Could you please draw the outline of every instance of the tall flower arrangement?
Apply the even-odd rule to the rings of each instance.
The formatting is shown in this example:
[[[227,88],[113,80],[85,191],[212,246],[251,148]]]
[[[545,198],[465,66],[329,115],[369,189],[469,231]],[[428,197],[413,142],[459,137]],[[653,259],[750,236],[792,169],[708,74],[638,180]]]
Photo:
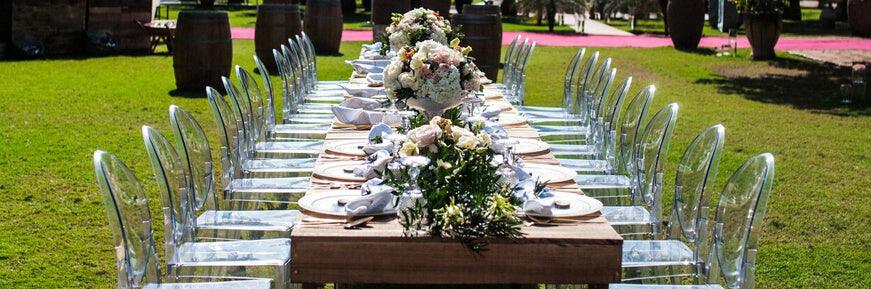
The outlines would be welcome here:
[[[386,28],[385,33],[380,41],[384,44],[382,53],[386,54],[387,50],[395,52],[407,46],[414,46],[418,43],[427,40],[431,40],[446,45],[450,39],[459,38],[460,36],[451,26],[450,22],[435,11],[423,8],[417,8],[403,14],[393,14],[392,23]]]
[[[455,39],[447,46],[432,40],[428,40],[417,43],[414,47],[406,46],[399,50],[397,58],[385,68],[384,83],[389,98],[394,101],[401,102],[425,114],[430,118],[441,115],[445,110],[458,106],[470,92],[482,90],[482,85],[489,81],[468,56],[472,48],[459,46],[459,40]]]

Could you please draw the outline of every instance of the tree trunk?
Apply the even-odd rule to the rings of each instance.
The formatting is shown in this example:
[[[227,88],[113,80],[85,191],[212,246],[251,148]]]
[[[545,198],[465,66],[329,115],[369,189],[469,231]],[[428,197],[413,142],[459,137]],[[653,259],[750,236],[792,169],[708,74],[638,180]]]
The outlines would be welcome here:
[[[670,34],[668,22],[668,14],[667,12],[668,0],[658,0],[659,4],[663,17],[664,31],[666,35]]]
[[[556,24],[556,5],[555,0],[550,0],[549,2],[546,10],[548,23],[548,28],[549,32],[554,32],[554,28]]]
[[[801,11],[800,0],[789,0],[789,4],[788,5],[784,11],[784,16],[783,14],[784,19],[787,19],[797,21],[801,21],[802,19]]]
[[[542,25],[543,16],[542,18],[542,16],[544,7],[543,6],[539,6],[538,8],[537,6],[537,10],[535,18],[536,18],[536,25],[538,26]]]

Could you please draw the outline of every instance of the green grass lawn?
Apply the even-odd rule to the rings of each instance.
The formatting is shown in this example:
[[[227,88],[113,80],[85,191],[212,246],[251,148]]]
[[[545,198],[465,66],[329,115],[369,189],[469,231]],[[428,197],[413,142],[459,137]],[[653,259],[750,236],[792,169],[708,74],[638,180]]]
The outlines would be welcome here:
[[[819,23],[820,9],[810,8],[802,8],[802,21],[784,20],[782,30],[782,36],[799,37],[824,36],[850,36],[851,34],[849,27],[846,23],[837,23],[835,29],[831,30],[823,29]],[[650,20],[639,20],[634,30],[630,29],[629,21],[624,20],[612,19],[608,24],[622,30],[638,34],[651,34],[664,35],[664,25],[662,21],[654,19]],[[704,36],[726,36],[728,33],[721,32],[714,28],[710,27],[706,21],[703,32]]]
[[[761,241],[757,279],[758,288],[871,288],[871,159],[871,110],[846,108],[839,103],[838,88],[849,73],[791,57],[771,62],[750,62],[744,50],[739,58],[718,58],[706,53],[683,53],[670,48],[644,49],[604,49],[600,50],[615,61],[619,77],[635,76],[633,92],[652,82],[658,86],[654,109],[675,101],[680,104],[679,119],[665,168],[665,200],[671,196],[675,166],[690,139],[704,128],[720,122],[727,128],[726,152],[722,161],[716,187],[719,191],[730,174],[748,157],[763,152],[773,152],[777,160],[776,182]],[[169,94],[175,89],[170,55],[151,55],[74,59],[0,62],[4,77],[0,79],[0,195],[4,196],[0,212],[0,288],[111,288],[116,282],[111,236],[93,173],[91,154],[97,148],[114,153],[136,172],[150,196],[157,240],[162,240],[162,217],[156,185],[140,135],[140,125],[148,124],[168,133],[168,106],[173,103],[191,111],[204,125],[215,149],[218,145],[216,130],[205,98],[174,97]],[[528,104],[533,105],[559,105],[563,70],[575,48],[538,47],[528,71]],[[341,61],[357,53],[361,43],[343,43],[342,56],[318,57],[321,79],[345,79],[351,70]],[[252,68],[253,41],[235,41],[235,63]]]
[[[256,21],[256,7],[234,6],[215,6],[214,10],[223,10],[228,12],[229,20],[231,27],[255,27]],[[548,28],[546,22],[541,25],[537,25],[533,20],[523,17],[517,17],[510,19],[506,17],[503,21],[503,30],[515,32],[548,32]],[[344,28],[354,30],[367,30],[372,29],[370,14],[359,8],[355,14],[344,15]],[[177,19],[179,11],[186,9],[192,9],[197,7],[191,6],[173,6],[171,10],[169,19]],[[576,33],[570,27],[557,25],[554,32],[563,34],[570,33]],[[165,9],[161,16],[165,18]],[[358,7],[361,7],[358,2]]]

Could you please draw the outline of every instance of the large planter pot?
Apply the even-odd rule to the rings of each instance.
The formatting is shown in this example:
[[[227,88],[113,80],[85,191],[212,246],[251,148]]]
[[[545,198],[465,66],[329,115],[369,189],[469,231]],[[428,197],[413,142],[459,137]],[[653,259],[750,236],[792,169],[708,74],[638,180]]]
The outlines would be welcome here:
[[[871,37],[871,0],[849,0],[847,8],[848,21],[854,34],[858,36]]]
[[[668,27],[670,36],[675,47],[679,50],[692,50],[697,49],[702,36],[706,6],[704,0],[670,0],[667,7]]]
[[[747,37],[752,49],[752,58],[758,60],[775,58],[776,56],[774,48],[778,41],[782,27],[782,19],[776,15],[745,15],[745,26]]]

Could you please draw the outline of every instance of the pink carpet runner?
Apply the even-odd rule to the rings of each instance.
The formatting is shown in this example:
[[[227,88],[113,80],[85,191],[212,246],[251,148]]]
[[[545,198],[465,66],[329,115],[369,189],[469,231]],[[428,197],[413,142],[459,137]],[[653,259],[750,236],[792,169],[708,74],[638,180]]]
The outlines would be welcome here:
[[[631,47],[648,48],[672,46],[670,38],[662,36],[643,35],[635,36],[569,35],[529,32],[503,32],[503,44],[509,44],[518,34],[528,38],[542,46],[572,46],[595,47]],[[871,39],[840,37],[781,37],[776,47],[779,50],[871,50]],[[372,41],[372,33],[368,30],[343,30],[342,41]],[[254,39],[254,28],[231,28],[232,39]],[[729,42],[727,37],[704,37],[701,41],[701,47],[719,47]],[[739,37],[737,45],[741,48],[749,48],[749,43],[745,37]]]

